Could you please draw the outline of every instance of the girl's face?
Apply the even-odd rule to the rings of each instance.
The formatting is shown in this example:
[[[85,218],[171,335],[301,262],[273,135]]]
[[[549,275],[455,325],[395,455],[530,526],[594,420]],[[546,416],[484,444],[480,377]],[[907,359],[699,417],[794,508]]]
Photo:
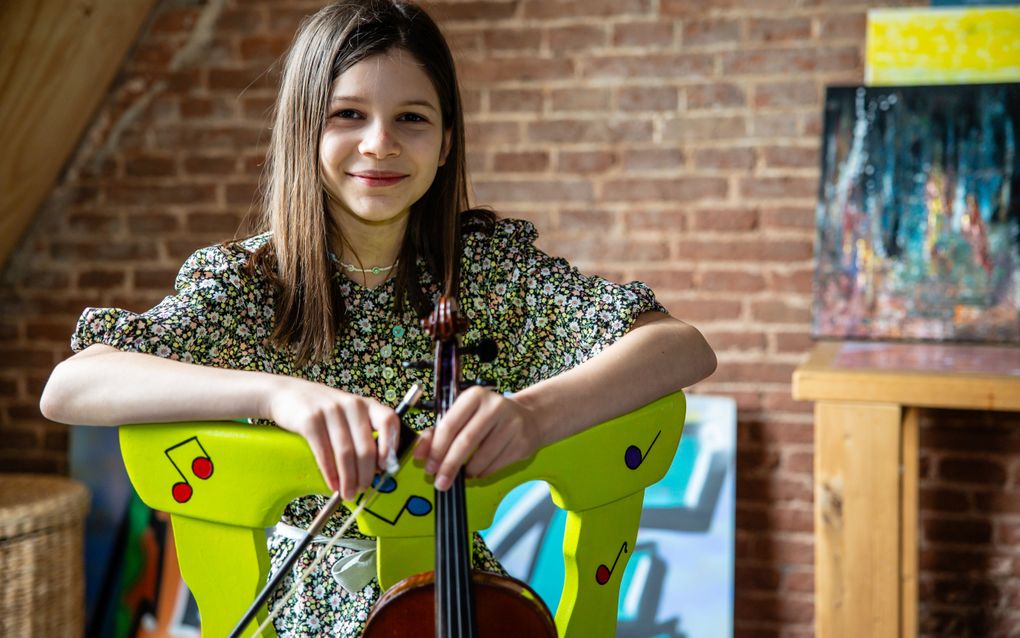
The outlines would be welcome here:
[[[329,196],[329,210],[342,229],[353,230],[358,226],[405,225],[411,205],[424,195],[432,183],[438,169],[445,161],[449,143],[449,131],[444,131],[439,98],[426,72],[412,55],[402,50],[396,49],[363,60],[352,66],[334,82],[326,121],[321,138],[319,159],[324,187]]]

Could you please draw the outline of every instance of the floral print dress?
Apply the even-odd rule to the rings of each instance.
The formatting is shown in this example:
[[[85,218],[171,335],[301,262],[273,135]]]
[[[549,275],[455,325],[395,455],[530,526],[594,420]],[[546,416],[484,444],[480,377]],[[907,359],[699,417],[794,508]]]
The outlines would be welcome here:
[[[241,241],[239,251],[207,246],[186,260],[176,279],[176,293],[141,315],[117,308],[86,308],[71,339],[74,352],[96,343],[202,365],[296,376],[395,405],[412,382],[421,384],[428,399],[431,372],[402,368],[402,361],[430,358],[434,346],[411,309],[399,315],[393,309],[394,279],[367,290],[337,271],[336,282],[345,297],[350,318],[346,332],[339,334],[331,360],[297,368],[290,353],[269,344],[274,315],[273,287],[263,278],[244,269],[245,254],[269,240],[268,233]],[[564,260],[548,256],[533,246],[538,234],[528,221],[498,220],[491,233],[475,232],[464,235],[459,303],[470,324],[464,343],[491,337],[498,345],[498,356],[491,364],[478,364],[474,357],[463,358],[463,378],[483,377],[494,381],[500,391],[517,391],[585,361],[626,333],[639,313],[662,309],[649,288],[639,282],[623,285],[582,275]],[[357,636],[381,591],[375,578],[361,590],[349,592],[330,576],[333,564],[357,550],[335,547],[273,622],[280,637]],[[327,499],[322,495],[300,497],[286,506],[281,523],[306,529]],[[270,603],[273,610],[300,572],[310,564],[321,546],[313,544],[301,557]],[[268,540],[273,572],[278,569],[296,541],[276,533]],[[477,533],[473,543],[474,565],[479,568],[505,573]],[[321,532],[331,537],[349,513],[342,506]],[[411,415],[409,425],[418,431],[432,425],[428,414]],[[436,299],[440,286],[424,273],[421,284]],[[354,525],[347,535],[365,539]]]

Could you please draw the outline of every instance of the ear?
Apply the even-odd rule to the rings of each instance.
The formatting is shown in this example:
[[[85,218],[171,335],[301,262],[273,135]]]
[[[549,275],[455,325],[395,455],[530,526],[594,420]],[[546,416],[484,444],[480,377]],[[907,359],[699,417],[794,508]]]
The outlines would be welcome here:
[[[443,134],[443,142],[438,166],[444,166],[451,148],[452,128],[445,128]]]

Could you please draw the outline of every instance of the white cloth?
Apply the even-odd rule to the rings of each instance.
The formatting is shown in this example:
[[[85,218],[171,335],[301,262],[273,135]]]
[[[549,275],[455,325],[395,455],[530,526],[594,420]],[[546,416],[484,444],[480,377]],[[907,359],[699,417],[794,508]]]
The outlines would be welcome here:
[[[332,576],[337,583],[349,593],[360,592],[376,575],[376,541],[371,539],[340,538],[335,545],[343,548],[354,550],[353,554],[338,559],[331,569]],[[273,529],[273,533],[293,540],[299,541],[305,537],[306,531],[284,523],[277,523]],[[320,535],[312,539],[311,544],[317,544],[324,545],[329,543],[331,538]]]

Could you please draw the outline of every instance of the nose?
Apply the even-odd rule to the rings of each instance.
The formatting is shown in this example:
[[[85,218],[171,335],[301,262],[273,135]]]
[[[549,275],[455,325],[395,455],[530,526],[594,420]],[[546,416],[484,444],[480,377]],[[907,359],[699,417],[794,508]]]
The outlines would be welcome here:
[[[400,146],[386,122],[378,118],[374,123],[368,126],[359,146],[359,151],[364,155],[379,159],[400,156]]]

